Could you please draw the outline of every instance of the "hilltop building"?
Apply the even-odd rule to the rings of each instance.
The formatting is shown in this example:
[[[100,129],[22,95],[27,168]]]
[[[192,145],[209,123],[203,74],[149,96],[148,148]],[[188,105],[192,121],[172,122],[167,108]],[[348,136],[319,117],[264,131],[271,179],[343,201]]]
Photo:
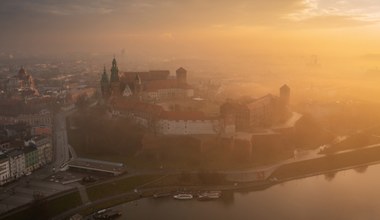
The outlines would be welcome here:
[[[234,130],[231,126],[231,121],[234,121],[236,131],[250,131],[256,128],[263,128],[268,127],[272,125],[286,120],[290,113],[289,107],[290,93],[290,89],[287,85],[283,85],[280,89],[280,96],[275,96],[271,94],[259,98],[247,103],[238,102],[229,100],[220,107],[220,112],[223,118],[228,118],[230,129]]]
[[[126,72],[119,74],[119,70],[115,59],[113,58],[110,78],[108,78],[105,68],[101,77],[100,84],[103,99],[108,100],[109,98],[121,96],[125,98],[149,102],[153,102],[169,100],[190,98],[194,96],[194,90],[187,82],[187,71],[181,67],[176,72],[176,77],[172,79],[168,70],[154,70],[146,72]]]
[[[114,58],[112,62],[111,73],[109,80],[108,77],[105,66],[104,68],[100,83],[102,95],[103,99],[108,100],[110,97],[121,96],[121,86],[119,76],[119,70],[118,68],[116,59]]]
[[[203,134],[219,134],[221,122],[219,117],[213,117],[205,115],[203,112],[195,111],[166,111],[161,106],[140,101],[127,100],[123,99],[116,102],[113,106],[113,114],[119,117],[129,118],[137,124],[148,129],[156,134],[167,135],[180,135]]]

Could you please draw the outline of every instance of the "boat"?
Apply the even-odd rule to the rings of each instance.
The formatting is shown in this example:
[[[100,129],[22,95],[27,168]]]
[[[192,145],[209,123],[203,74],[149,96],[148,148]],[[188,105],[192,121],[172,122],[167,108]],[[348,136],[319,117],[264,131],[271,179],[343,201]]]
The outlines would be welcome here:
[[[188,200],[193,199],[193,195],[191,194],[183,193],[179,193],[181,194],[177,194],[173,196],[174,199],[183,200]]]
[[[209,191],[207,192],[203,192],[198,194],[198,200],[203,201],[212,200],[217,199],[221,197],[221,191]]]
[[[103,209],[98,211],[94,214],[103,214],[111,210],[107,209]]]

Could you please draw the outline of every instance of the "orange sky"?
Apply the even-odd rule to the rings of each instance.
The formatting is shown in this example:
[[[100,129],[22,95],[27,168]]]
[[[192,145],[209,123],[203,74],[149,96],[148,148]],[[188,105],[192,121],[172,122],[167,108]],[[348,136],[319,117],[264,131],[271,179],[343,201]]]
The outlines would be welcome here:
[[[253,54],[291,55],[296,54],[310,54],[348,56],[357,56],[380,53],[379,32],[380,2],[373,0],[342,0],[338,1],[324,0],[218,0],[164,0],[160,1],[148,0],[116,0],[50,1],[46,0],[26,1],[2,0],[0,4],[0,28],[5,31],[0,37],[0,46],[4,49],[22,49],[30,51],[82,51],[115,53],[124,48],[128,54],[143,52],[163,57],[242,56],[249,56]]]

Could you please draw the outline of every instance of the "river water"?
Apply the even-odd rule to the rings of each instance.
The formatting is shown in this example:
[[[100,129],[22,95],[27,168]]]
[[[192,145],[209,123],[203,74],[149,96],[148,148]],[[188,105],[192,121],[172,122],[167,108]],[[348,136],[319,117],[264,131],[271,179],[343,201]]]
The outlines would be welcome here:
[[[239,219],[272,220],[352,220],[376,220],[380,219],[380,165],[372,165],[372,166],[338,172],[334,174],[314,176],[302,179],[294,180],[273,186],[264,190],[256,191],[233,192],[224,194],[222,199],[211,201],[199,201],[195,200],[181,201],[175,200],[171,198],[161,198],[157,199],[149,198],[116,206],[115,209],[122,211],[123,215],[118,219],[140,220],[144,219],[151,220],[157,219],[170,220],[201,220],[205,219],[210,220],[216,219],[221,220]]]

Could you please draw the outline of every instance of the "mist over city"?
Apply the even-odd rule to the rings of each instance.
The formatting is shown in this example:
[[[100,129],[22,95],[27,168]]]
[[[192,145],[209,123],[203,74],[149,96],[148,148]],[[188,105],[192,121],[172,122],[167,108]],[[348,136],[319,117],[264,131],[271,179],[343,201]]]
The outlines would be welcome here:
[[[111,0],[53,1],[1,0],[0,5],[0,143],[0,219],[297,219],[376,219],[380,214],[377,208],[380,161],[380,62],[380,3],[374,0],[251,0],[221,1],[176,0]]]

